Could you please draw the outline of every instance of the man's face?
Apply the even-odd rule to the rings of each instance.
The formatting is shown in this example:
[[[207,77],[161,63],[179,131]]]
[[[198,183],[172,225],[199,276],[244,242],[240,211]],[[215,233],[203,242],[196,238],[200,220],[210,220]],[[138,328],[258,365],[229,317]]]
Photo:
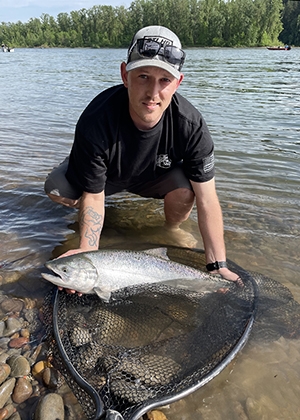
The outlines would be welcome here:
[[[129,101],[129,111],[132,119],[137,128],[141,130],[148,130],[155,126],[161,118],[165,110],[169,105],[173,96],[183,79],[183,74],[178,80],[167,71],[158,67],[146,66],[126,72],[126,64],[122,62],[121,69],[121,74],[124,85],[128,89]]]

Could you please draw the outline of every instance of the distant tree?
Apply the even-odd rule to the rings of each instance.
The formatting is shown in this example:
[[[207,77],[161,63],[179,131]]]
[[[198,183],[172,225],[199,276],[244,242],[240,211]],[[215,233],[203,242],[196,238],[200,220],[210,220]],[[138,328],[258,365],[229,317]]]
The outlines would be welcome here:
[[[283,30],[279,36],[279,40],[286,44],[300,46],[300,2],[291,0],[283,0],[284,7],[282,16]]]
[[[56,19],[44,13],[39,19],[31,19],[26,23],[0,23],[0,41],[16,47],[36,47],[40,46],[59,47],[128,47],[134,33],[145,25],[164,25],[177,33],[184,46],[261,46],[277,43],[279,35],[282,42],[295,45],[300,45],[300,1],[286,0],[139,0],[134,0],[128,8],[100,5],[67,13],[59,13]]]

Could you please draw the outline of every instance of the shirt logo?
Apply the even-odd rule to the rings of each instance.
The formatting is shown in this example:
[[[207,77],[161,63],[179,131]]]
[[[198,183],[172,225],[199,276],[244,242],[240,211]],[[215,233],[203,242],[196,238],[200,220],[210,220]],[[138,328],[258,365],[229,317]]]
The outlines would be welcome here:
[[[203,161],[203,169],[204,173],[207,173],[211,171],[214,167],[214,154],[213,152],[210,156],[206,157]]]
[[[172,163],[171,159],[169,158],[167,154],[160,154],[162,155],[158,155],[156,160],[156,164],[158,167],[166,169],[171,167],[171,163]]]

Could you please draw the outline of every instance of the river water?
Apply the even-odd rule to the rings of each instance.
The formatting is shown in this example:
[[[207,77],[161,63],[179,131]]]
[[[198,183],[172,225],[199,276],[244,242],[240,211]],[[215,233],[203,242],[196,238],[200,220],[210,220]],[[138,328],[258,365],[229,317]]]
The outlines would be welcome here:
[[[290,51],[269,51],[265,49],[215,49],[189,49],[184,69],[185,79],[179,90],[203,113],[215,141],[217,168],[216,175],[218,194],[224,213],[225,235],[228,257],[246,269],[253,270],[269,276],[288,287],[300,303],[299,248],[300,217],[300,92],[299,71],[300,49],[295,48]],[[38,271],[45,261],[77,245],[78,233],[75,211],[55,205],[43,193],[43,184],[47,173],[67,155],[72,143],[75,124],[83,109],[98,92],[121,81],[119,74],[119,63],[126,58],[126,50],[60,49],[16,49],[14,53],[0,54],[1,83],[0,102],[0,262],[9,275],[2,275],[3,289],[17,296],[41,297],[45,287]],[[257,343],[251,340],[235,361],[210,383],[187,398],[164,409],[168,419],[232,420],[236,419],[265,420],[300,418],[300,368],[299,339],[282,339]],[[102,247],[138,249],[146,244],[163,245],[166,239],[159,234],[163,218],[162,201],[141,199],[129,194],[120,194],[108,200],[106,224],[102,236]],[[194,233],[201,249],[201,239],[197,232],[196,211],[184,225],[186,231]]]

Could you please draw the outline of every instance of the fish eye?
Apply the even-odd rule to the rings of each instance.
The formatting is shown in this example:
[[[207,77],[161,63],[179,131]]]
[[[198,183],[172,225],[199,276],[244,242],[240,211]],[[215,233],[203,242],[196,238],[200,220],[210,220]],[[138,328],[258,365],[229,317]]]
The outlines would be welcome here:
[[[67,273],[68,269],[67,266],[63,266],[62,269],[63,272],[66,273]]]

